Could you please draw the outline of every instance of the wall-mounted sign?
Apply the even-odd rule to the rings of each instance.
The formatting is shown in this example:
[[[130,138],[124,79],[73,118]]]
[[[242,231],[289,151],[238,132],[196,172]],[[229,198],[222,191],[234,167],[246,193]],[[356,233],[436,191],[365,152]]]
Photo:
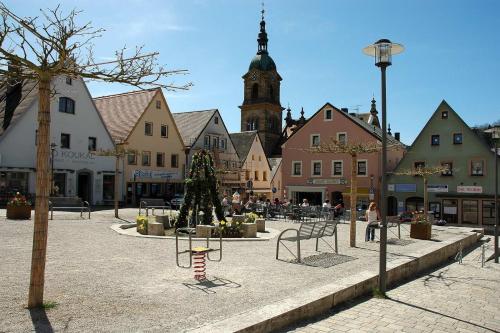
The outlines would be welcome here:
[[[395,184],[388,184],[388,191],[394,192],[395,190]]]
[[[395,192],[416,192],[416,184],[395,184]]]
[[[167,180],[177,178],[178,173],[174,172],[159,171],[151,170],[134,170],[133,174],[134,178],[139,179],[163,179]]]
[[[448,192],[448,185],[440,184],[428,184],[427,187],[427,191],[430,192],[440,192],[438,193]]]
[[[328,178],[324,179],[318,178],[312,178],[314,179],[309,179],[307,180],[307,184],[324,185],[338,185],[342,184],[343,185],[347,184],[347,183],[346,179],[340,178]]]
[[[457,193],[483,193],[483,191],[482,186],[457,186]]]

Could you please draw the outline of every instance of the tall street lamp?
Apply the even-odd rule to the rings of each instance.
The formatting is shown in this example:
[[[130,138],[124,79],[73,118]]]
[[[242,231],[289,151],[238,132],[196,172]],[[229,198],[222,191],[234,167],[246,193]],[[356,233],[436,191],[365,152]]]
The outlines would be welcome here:
[[[51,188],[50,192],[51,196],[54,196],[54,153],[57,146],[57,144],[53,143],[50,144],[51,156]]]
[[[495,157],[495,191],[494,200],[495,220],[494,237],[495,235],[494,242],[494,257],[495,263],[499,263],[499,249],[498,245],[499,232],[498,227],[499,229],[499,217],[498,196],[498,172],[499,174],[498,165],[498,142],[500,138],[500,127],[497,126],[492,128],[485,131],[491,133],[492,138],[495,143],[494,147]]]
[[[381,69],[382,99],[382,174],[380,195],[381,218],[382,220],[380,232],[380,251],[379,274],[379,290],[382,294],[386,292],[386,273],[387,239],[387,201],[386,197],[387,187],[386,175],[387,169],[387,131],[386,126],[387,122],[386,113],[386,68],[391,65],[391,59],[393,55],[401,53],[404,49],[402,45],[394,43],[387,39],[382,39],[362,49],[364,53],[375,58],[375,65]]]

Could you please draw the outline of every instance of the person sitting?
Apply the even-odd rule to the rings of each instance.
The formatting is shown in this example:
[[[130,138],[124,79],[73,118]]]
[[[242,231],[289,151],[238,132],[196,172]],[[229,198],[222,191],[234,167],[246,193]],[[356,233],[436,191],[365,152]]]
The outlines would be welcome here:
[[[368,224],[366,229],[365,240],[366,242],[370,241],[374,241],[375,235],[375,229],[379,227],[378,221],[380,220],[380,213],[375,202],[371,202],[365,214],[366,218]]]
[[[302,203],[301,206],[304,207],[308,207],[310,206],[308,200],[305,198],[304,198]]]
[[[326,199],[325,202],[324,202],[322,207],[325,208],[331,208],[331,205],[330,200]]]

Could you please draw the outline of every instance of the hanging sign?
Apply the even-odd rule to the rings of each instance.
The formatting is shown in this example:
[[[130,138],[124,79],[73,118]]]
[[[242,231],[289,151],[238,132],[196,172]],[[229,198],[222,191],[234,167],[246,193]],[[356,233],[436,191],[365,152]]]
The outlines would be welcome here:
[[[448,192],[448,185],[440,184],[428,184],[427,187],[427,192],[440,192],[438,193]]]

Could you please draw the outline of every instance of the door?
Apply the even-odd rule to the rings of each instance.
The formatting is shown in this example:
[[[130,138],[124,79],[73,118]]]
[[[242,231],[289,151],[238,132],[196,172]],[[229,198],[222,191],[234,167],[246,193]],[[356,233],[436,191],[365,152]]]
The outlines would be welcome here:
[[[397,198],[393,196],[390,196],[386,199],[388,200],[387,205],[387,215],[390,216],[397,216],[398,214],[398,205]]]
[[[78,175],[77,188],[77,192],[78,196],[82,201],[86,201],[91,202],[91,177],[89,173],[85,172],[83,173],[79,173]]]

